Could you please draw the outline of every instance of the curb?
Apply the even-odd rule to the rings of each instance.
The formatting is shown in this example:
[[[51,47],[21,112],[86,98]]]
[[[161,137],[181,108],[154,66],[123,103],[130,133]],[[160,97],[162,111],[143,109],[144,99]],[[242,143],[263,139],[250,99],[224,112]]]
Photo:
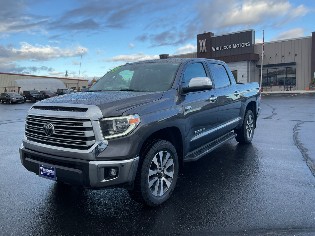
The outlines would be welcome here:
[[[274,95],[289,95],[293,96],[300,95],[306,95],[315,94],[315,90],[297,90],[295,91],[277,91],[265,92],[261,92],[261,94],[265,96]]]

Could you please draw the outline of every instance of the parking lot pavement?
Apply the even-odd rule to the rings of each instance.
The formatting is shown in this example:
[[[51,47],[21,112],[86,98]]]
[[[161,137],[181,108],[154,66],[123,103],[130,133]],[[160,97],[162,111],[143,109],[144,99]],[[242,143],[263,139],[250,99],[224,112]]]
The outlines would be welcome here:
[[[315,235],[315,179],[311,167],[307,162],[314,154],[314,134],[313,130],[315,110],[315,96],[309,95],[285,96],[270,96],[262,98],[262,111],[258,121],[252,145],[239,145],[234,141],[229,142],[199,161],[185,164],[183,173],[178,180],[178,184],[171,199],[160,207],[150,209],[132,201],[124,189],[87,190],[76,188],[61,188],[51,181],[39,177],[25,170],[20,163],[18,149],[24,134],[24,120],[31,103],[12,105],[0,104],[0,214],[0,235],[201,235]]]
[[[265,117],[265,119],[280,120],[284,122],[293,122],[295,125],[293,129],[293,137],[295,145],[297,146],[307,164],[315,177],[315,109],[315,96],[314,92],[312,93],[299,95],[297,94],[284,94],[275,97],[271,96],[263,97],[264,102],[267,107],[267,109],[271,109],[272,114],[271,117]]]
[[[310,121],[301,121],[297,124],[295,128],[296,132],[295,141],[296,139],[296,144],[300,150],[303,156],[303,157],[315,176],[315,123],[315,119],[313,116],[311,120],[310,118]]]

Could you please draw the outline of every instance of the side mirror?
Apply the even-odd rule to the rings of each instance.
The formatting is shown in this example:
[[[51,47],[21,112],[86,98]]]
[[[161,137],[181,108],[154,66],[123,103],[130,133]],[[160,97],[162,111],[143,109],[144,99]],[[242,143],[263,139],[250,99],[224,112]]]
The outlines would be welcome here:
[[[213,85],[211,79],[207,77],[195,77],[190,80],[188,85],[183,87],[182,89],[185,93],[189,92],[198,91],[209,90],[213,88]]]

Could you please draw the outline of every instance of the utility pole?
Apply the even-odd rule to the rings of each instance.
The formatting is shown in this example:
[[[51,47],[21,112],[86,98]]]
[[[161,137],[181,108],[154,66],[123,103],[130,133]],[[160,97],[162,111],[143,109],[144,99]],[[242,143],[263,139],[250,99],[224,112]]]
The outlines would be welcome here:
[[[81,65],[82,61],[83,49],[81,49],[80,59],[79,72],[79,76],[80,78]]]
[[[259,86],[260,84],[260,88],[262,91],[262,84],[263,72],[263,68],[264,54],[264,29],[263,32],[263,38],[262,47],[261,62],[261,72],[260,81]]]

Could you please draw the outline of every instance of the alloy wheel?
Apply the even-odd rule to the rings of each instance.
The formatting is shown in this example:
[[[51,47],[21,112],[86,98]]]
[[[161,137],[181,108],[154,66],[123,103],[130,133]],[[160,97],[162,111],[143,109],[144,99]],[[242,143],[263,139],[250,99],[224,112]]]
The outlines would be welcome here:
[[[148,179],[148,186],[151,193],[156,197],[162,197],[168,190],[172,184],[174,176],[175,169],[174,162],[174,158],[172,154],[168,151],[164,150],[157,153],[156,153],[151,162],[149,170]]]
[[[252,115],[250,114],[249,113],[248,118],[246,121],[246,127],[245,125],[246,130],[246,134],[248,139],[252,139],[251,138],[253,134],[254,126],[254,119]]]

